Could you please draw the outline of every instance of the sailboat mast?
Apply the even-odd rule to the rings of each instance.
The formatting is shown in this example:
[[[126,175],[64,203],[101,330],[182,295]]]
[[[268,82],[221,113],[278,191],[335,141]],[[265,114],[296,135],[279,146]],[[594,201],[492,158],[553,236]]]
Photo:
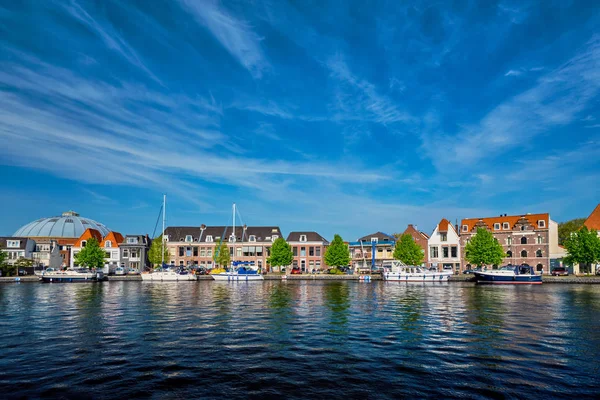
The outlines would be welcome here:
[[[232,261],[232,266],[235,259],[235,244],[236,240],[235,229],[235,221],[236,205],[237,204],[233,203],[233,243]]]
[[[161,269],[163,268],[164,264],[164,241],[165,243],[164,236],[165,229],[166,209],[166,194],[164,194],[163,197],[163,213],[162,224],[161,245]]]

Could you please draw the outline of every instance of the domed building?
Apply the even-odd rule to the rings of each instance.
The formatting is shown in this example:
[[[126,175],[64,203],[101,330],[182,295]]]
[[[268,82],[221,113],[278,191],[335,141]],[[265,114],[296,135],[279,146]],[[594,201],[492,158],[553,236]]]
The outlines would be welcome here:
[[[19,237],[32,239],[36,242],[35,251],[32,255],[36,265],[52,266],[53,267],[68,266],[71,258],[71,248],[88,228],[98,231],[103,238],[111,232],[105,225],[91,219],[82,217],[77,213],[73,211],[68,211],[59,216],[38,219],[23,226],[14,233],[13,237]]]
[[[73,211],[62,212],[62,216],[42,218],[25,225],[16,231],[13,236],[17,237],[38,238],[51,238],[55,239],[64,238],[78,238],[89,228],[97,230],[101,233],[104,238],[111,231],[104,225],[91,219],[80,217],[79,214]]]

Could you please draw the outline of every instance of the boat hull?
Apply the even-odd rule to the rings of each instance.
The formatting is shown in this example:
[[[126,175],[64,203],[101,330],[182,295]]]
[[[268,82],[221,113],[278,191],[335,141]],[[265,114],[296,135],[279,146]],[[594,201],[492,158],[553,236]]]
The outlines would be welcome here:
[[[98,278],[97,274],[93,274],[80,274],[72,275],[68,274],[54,275],[42,275],[39,279],[44,283],[57,283],[80,282],[99,282],[103,280],[102,278]]]
[[[186,274],[182,275],[180,274],[157,272],[152,273],[145,273],[141,275],[143,281],[157,281],[155,282],[164,281],[177,281],[175,282],[184,281],[197,281],[197,277],[192,274]]]
[[[211,275],[215,281],[236,281],[234,282],[260,281],[265,280],[263,276],[259,274],[248,274],[226,273],[222,273],[218,274],[213,274]]]
[[[497,285],[505,284],[542,284],[542,275],[517,275],[515,274],[511,275],[501,274],[487,273],[475,272],[476,282],[482,284],[499,284]]]
[[[434,273],[430,274],[404,273],[384,272],[382,276],[384,280],[394,282],[447,282],[451,274],[440,273],[438,274]]]

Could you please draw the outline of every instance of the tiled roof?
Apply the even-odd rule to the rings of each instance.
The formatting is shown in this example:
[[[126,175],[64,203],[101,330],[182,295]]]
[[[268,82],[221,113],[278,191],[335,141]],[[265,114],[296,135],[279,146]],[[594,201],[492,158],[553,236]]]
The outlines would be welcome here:
[[[100,243],[100,247],[105,247],[106,241],[111,241],[111,247],[118,247],[123,241],[123,237],[120,233],[111,231],[108,235],[106,235],[102,241]]]
[[[585,225],[589,230],[594,229],[598,231],[600,231],[600,204],[598,204],[598,205],[589,216],[584,223],[584,227]]]
[[[425,239],[429,239],[429,235],[421,231],[419,231],[411,224],[409,224],[407,228],[403,233],[403,234],[408,233],[414,238],[415,235],[420,236]]]
[[[308,231],[300,231],[296,232],[290,232],[287,238],[287,242],[299,242],[302,235],[306,235],[306,241],[309,242],[324,242],[329,243],[326,239],[316,232]]]
[[[437,229],[438,227],[438,232],[448,232],[450,224],[450,223],[447,219],[443,218],[442,219],[438,224]]]
[[[480,223],[484,225],[488,228],[493,231],[494,224],[499,223],[500,225],[500,232],[502,229],[502,225],[504,222],[508,222],[511,230],[515,228],[513,227],[523,218],[528,221],[528,223],[538,229],[547,229],[549,224],[549,213],[544,213],[540,214],[530,214],[511,216],[505,216],[482,218],[471,218],[462,220],[460,230],[464,232],[462,227],[467,224],[469,233],[474,229],[476,224]],[[544,226],[542,227],[538,226],[538,221],[544,221]]]
[[[8,248],[7,247],[7,240],[16,240],[20,241],[18,249],[25,250],[28,239],[29,241],[30,239],[23,237],[0,237],[0,248],[7,250],[12,248]],[[17,249],[18,248],[14,247],[12,249]]]
[[[169,242],[184,242],[187,235],[191,235],[194,242],[206,242],[206,237],[210,235],[215,242],[217,237],[221,237],[227,241],[232,232],[232,227],[216,226],[207,226],[203,229],[196,227],[169,227],[165,229],[165,234],[168,236]],[[278,235],[278,237],[283,237],[279,228],[275,226],[261,227],[254,227],[248,226],[244,231],[244,227],[236,226],[235,232],[236,236],[236,241],[241,242],[241,241],[248,242],[251,235],[255,236],[256,241],[265,241],[274,235]]]
[[[381,232],[378,232],[368,235],[362,237],[357,240],[359,242],[371,242],[371,238],[376,238],[379,240],[395,241],[395,239],[393,235],[389,235]]]
[[[91,228],[87,228],[84,232],[78,239],[75,243],[74,247],[82,247],[81,245],[82,241],[86,241],[93,237],[94,238],[100,243],[102,242],[102,236],[100,232],[100,231]]]

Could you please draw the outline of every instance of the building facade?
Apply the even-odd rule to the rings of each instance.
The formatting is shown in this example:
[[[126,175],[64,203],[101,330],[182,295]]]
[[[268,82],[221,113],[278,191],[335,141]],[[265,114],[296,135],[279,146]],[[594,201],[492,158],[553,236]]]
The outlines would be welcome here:
[[[505,214],[497,217],[462,219],[460,228],[461,260],[464,270],[475,266],[467,262],[464,258],[466,245],[476,233],[478,228],[482,228],[491,232],[494,237],[502,246],[506,255],[503,264],[521,265],[526,264],[534,267],[537,273],[550,273],[550,259],[551,249],[558,252],[558,224],[551,220],[548,213],[530,214],[511,216]]]
[[[148,252],[152,242],[148,235],[126,235],[125,237],[119,246],[120,256],[120,265],[129,273],[140,273],[151,266],[148,259]]]
[[[70,249],[70,257],[69,267],[72,268],[76,266],[75,257],[86,245],[89,240],[93,238],[98,241],[99,246],[106,252],[105,260],[105,265],[109,267],[109,271],[114,270],[120,263],[120,253],[119,246],[123,241],[123,236],[119,233],[110,231],[103,237],[101,232],[92,228],[87,228],[81,236],[76,241]]]
[[[235,228],[235,236],[231,227],[202,225],[198,227],[168,227],[165,231],[165,239],[169,254],[169,263],[178,266],[203,266],[207,268],[214,268],[215,249],[222,242],[226,243],[232,261],[252,262],[263,271],[268,270],[267,262],[272,244],[276,239],[282,237],[279,227],[274,226],[262,227],[253,227],[241,226]]]
[[[12,265],[21,258],[29,260],[33,260],[33,254],[35,251],[36,244],[34,240],[22,237],[0,237],[0,247],[1,251],[7,254],[6,262],[10,265]]]
[[[322,271],[327,268],[324,261],[324,257],[325,251],[329,243],[326,239],[316,232],[310,232],[291,232],[288,236],[286,241],[292,248],[294,258],[293,259],[292,267],[298,267],[303,272]]]
[[[450,269],[456,273],[461,272],[460,242],[460,238],[458,233],[454,226],[446,219],[442,219],[438,224],[431,235],[428,240],[428,266],[435,268],[439,271],[446,269]]]
[[[596,207],[588,217],[584,223],[584,226],[591,230],[596,230],[599,237],[600,237],[600,203]],[[597,273],[600,269],[600,263],[596,263],[598,264],[592,265],[591,273]],[[574,266],[574,272],[579,274],[579,266]]]
[[[370,271],[374,267],[381,267],[384,261],[393,260],[393,254],[396,240],[393,235],[389,235],[381,232],[377,232],[372,234],[361,237],[355,242],[348,243],[350,253],[351,265],[354,270],[358,272],[363,272]]]
[[[423,266],[427,266],[429,261],[429,257],[428,250],[429,242],[428,244],[429,236],[425,233],[418,230],[416,226],[409,224],[406,230],[401,234],[410,234],[413,239],[418,246],[422,249],[424,256],[423,261],[421,265]]]

